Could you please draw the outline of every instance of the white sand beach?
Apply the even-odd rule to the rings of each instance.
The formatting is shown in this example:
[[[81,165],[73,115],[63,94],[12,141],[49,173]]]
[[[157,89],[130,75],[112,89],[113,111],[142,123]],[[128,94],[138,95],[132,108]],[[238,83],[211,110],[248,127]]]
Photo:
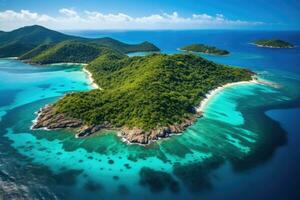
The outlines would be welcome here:
[[[98,89],[102,90],[103,89],[98,86],[93,78],[91,73],[85,68],[88,64],[84,63],[75,63],[68,62],[64,63],[57,63],[49,64],[54,66],[57,65],[79,65],[83,66],[83,72],[85,72],[88,78],[91,85],[94,89]]]
[[[239,85],[250,84],[264,84],[264,83],[258,80],[253,78],[251,81],[243,81],[231,83],[226,84],[215,89],[210,91],[207,95],[206,93],[206,98],[201,101],[199,105],[199,106],[196,107],[196,111],[199,112],[203,112],[206,106],[213,97],[226,88],[227,88]]]
[[[83,66],[83,71],[87,74],[89,81],[91,85],[94,89],[98,89],[102,90],[103,89],[98,86],[93,78],[91,73],[84,67]]]

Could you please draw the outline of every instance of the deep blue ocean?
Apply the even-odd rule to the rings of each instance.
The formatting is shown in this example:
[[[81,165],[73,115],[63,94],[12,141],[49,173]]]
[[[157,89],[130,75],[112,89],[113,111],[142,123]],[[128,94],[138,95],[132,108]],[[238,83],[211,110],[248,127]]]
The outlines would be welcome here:
[[[86,76],[79,65],[32,66],[13,59],[0,59],[0,199],[171,199],[237,199],[265,199],[296,200],[300,199],[300,128],[300,32],[274,31],[252,31],[203,30],[199,31],[65,31],[65,33],[86,37],[110,37],[127,43],[152,42],[166,54],[181,53],[177,48],[194,43],[203,43],[231,51],[229,56],[198,55],[219,63],[248,68],[256,72],[260,78],[274,84],[268,85],[248,84],[225,89],[214,97],[207,105],[204,111],[204,116],[182,134],[147,146],[131,145],[125,144],[112,132],[100,133],[86,139],[76,139],[71,130],[37,131],[29,130],[36,116],[35,111],[47,104],[53,102],[68,92],[88,90],[92,89]],[[279,38],[293,43],[297,48],[281,49],[259,48],[249,43],[262,38]],[[136,53],[129,56],[140,56],[144,53]]]

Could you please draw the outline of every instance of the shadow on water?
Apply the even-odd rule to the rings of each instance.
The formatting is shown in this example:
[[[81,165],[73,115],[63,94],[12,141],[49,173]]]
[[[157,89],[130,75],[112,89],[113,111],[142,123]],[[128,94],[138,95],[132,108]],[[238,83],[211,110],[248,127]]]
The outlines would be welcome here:
[[[244,111],[245,125],[249,127],[249,124],[259,125],[255,121],[264,125],[260,127],[262,135],[261,134],[252,152],[246,156],[241,158],[232,157],[228,156],[227,158],[231,164],[235,173],[242,173],[247,170],[250,170],[263,164],[271,159],[278,147],[282,146],[287,144],[287,132],[281,127],[279,123],[275,121],[266,115],[265,112],[269,110],[281,108],[291,108],[300,107],[300,99],[295,100],[284,104],[260,107],[256,109]],[[212,180],[213,176],[213,171],[217,169],[225,163],[226,159],[219,156],[213,156],[212,158],[201,162],[183,165],[179,163],[174,163],[173,168],[173,173],[171,175],[177,178],[188,188],[190,192],[200,192],[204,190],[213,190]],[[145,174],[142,169],[140,173],[140,179],[149,184],[143,184],[149,187],[152,192],[156,186],[165,189],[168,187],[168,181],[157,179],[154,181],[151,180],[145,181]],[[155,172],[159,174],[160,172]]]
[[[245,125],[252,124],[256,124],[255,121],[263,124],[264,126],[260,127],[262,130],[263,134],[257,142],[257,146],[255,149],[255,151],[244,158],[240,160],[231,160],[235,171],[243,171],[257,166],[271,159],[278,147],[288,144],[288,134],[281,126],[277,121],[275,121],[265,114],[269,110],[277,109],[300,108],[300,98],[294,100],[287,103],[269,106],[265,106],[258,108],[254,110],[248,110],[245,114],[245,118],[247,118]]]

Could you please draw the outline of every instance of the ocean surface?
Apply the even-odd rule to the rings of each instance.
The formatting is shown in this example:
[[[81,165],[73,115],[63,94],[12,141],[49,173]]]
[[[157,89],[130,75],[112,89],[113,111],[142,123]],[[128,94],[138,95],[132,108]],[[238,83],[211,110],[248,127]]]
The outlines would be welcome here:
[[[87,37],[111,37],[129,43],[138,43],[146,40],[155,44],[165,53],[181,53],[175,49],[185,45],[196,43],[204,43],[228,50],[232,53],[227,56],[198,55],[219,63],[249,68],[257,73],[261,79],[272,82],[276,86],[252,84],[235,86],[224,90],[216,95],[205,107],[204,117],[200,118],[182,134],[145,146],[125,144],[112,132],[107,131],[82,139],[76,139],[72,130],[29,130],[36,115],[36,111],[47,104],[54,102],[68,92],[92,90],[87,77],[79,65],[32,66],[13,59],[0,59],[0,199],[135,199],[170,199],[174,200],[185,199],[228,199],[235,200],[270,199],[295,200],[300,199],[300,127],[300,32],[214,31],[206,31],[120,31],[116,32],[104,31],[75,31],[66,33]],[[273,37],[286,40],[296,45],[294,49],[280,49],[258,48],[248,43],[256,39]],[[129,55],[143,55],[143,52]]]

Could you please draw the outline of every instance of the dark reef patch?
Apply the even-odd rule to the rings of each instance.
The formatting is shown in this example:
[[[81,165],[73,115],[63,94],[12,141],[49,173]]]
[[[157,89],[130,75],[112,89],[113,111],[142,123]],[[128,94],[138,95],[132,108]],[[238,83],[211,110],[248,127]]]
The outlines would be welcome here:
[[[83,172],[83,170],[70,170],[57,174],[53,175],[53,177],[55,180],[57,184],[64,185],[73,185],[77,182],[76,181],[77,176]]]
[[[124,165],[126,169],[131,169],[131,166],[127,163],[124,164]]]
[[[101,184],[90,181],[89,181],[84,185],[84,189],[90,192],[93,192],[98,191],[104,188],[103,187]]]
[[[197,192],[201,191],[205,189],[209,189],[213,186],[212,185],[210,181],[210,172],[218,167],[223,163],[222,159],[218,160],[208,160],[203,163],[202,162],[193,164],[183,165],[178,164],[174,165],[173,169],[173,173],[174,173],[176,177],[178,177],[191,192]]]
[[[128,188],[124,185],[119,185],[118,189],[118,193],[122,195],[128,195],[130,192]]]
[[[13,102],[19,92],[23,90],[0,90],[0,99],[1,99],[0,103],[0,107],[9,105],[10,104]]]
[[[110,160],[108,160],[109,165],[110,164],[114,164],[114,162],[111,158]]]
[[[140,172],[140,179],[139,183],[144,186],[148,186],[152,192],[160,192],[166,189],[168,189],[173,192],[179,192],[180,189],[179,186],[178,182],[173,178],[171,174],[161,171],[157,171],[147,167],[143,167]]]
[[[51,84],[39,84],[41,85],[37,85],[37,87],[45,90],[46,89],[50,88],[51,86]]]

